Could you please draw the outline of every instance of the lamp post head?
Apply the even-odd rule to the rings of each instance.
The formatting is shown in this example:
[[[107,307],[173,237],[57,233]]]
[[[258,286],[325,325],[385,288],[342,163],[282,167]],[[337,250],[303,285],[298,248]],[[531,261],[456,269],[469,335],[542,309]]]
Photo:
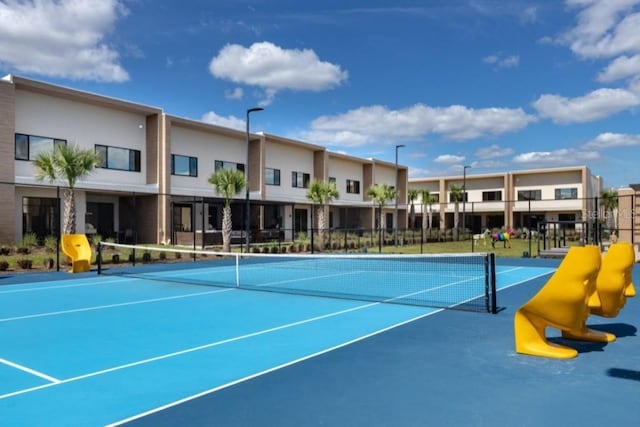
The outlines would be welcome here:
[[[251,108],[247,110],[247,114],[254,112],[262,111],[265,109],[261,107],[254,107],[256,108]]]

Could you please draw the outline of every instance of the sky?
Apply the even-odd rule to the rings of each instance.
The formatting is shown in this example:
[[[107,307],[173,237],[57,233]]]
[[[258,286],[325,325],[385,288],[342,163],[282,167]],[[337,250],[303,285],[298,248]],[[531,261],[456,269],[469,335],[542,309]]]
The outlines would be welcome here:
[[[603,177],[605,188],[617,188],[640,182],[640,0],[247,0],[0,0],[0,73],[16,75],[160,108],[168,114],[244,130],[248,108],[261,107],[265,110],[250,114],[251,131],[272,134],[328,147],[332,151],[393,162],[408,166],[410,178],[461,175],[465,165],[467,175],[550,167],[587,165],[593,174]]]

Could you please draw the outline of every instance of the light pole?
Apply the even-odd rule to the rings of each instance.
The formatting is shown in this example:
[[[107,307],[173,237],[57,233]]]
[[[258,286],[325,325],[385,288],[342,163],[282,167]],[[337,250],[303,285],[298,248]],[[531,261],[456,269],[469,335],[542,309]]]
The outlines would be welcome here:
[[[245,202],[245,214],[246,218],[245,227],[246,251],[248,253],[250,249],[250,191],[249,176],[250,144],[250,113],[265,110],[259,106],[254,108],[251,108],[246,111],[246,153],[245,176],[246,197]]]
[[[463,166],[463,189],[462,193],[463,201],[463,218],[462,223],[463,233],[466,233],[466,198],[467,200],[466,193],[466,170],[472,167],[468,165],[464,165],[466,166]]]
[[[395,201],[394,224],[394,243],[397,248],[398,244],[398,205],[399,189],[398,166],[398,152],[399,148],[405,147],[405,145],[400,144],[395,146]]]

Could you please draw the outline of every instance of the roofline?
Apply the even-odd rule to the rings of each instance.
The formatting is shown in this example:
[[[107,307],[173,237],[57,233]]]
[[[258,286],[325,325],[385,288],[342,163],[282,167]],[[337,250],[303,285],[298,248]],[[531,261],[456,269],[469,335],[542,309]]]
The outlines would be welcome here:
[[[500,172],[480,174],[466,174],[466,180],[474,179],[495,178],[502,178],[508,175],[516,176],[519,175],[534,174],[547,173],[570,172],[581,172],[586,169],[588,170],[588,166],[581,166],[563,167],[547,168],[543,168],[524,170],[520,170]],[[409,183],[428,182],[437,181],[441,179],[450,180],[459,179],[463,179],[464,175],[448,175],[433,177],[413,178],[409,179]]]
[[[147,115],[156,114],[160,114],[164,111],[160,108],[141,104],[84,91],[34,80],[9,74],[1,79],[14,85],[16,89],[28,91],[45,95],[54,96],[59,98],[77,101],[82,101],[96,105],[107,107],[123,111]]]

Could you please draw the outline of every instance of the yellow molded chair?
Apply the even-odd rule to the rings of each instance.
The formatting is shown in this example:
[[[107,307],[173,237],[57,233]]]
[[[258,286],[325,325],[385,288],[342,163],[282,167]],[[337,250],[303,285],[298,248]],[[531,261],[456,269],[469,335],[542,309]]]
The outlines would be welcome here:
[[[600,302],[600,306],[591,308],[591,314],[609,318],[617,316],[619,312],[624,306],[626,302],[626,297],[635,295],[635,290],[633,286],[631,274],[635,260],[635,251],[631,243],[619,242],[611,245],[603,257],[601,266],[597,277],[596,286],[596,291],[599,297]]]
[[[90,269],[90,265],[92,253],[88,240],[85,234],[62,234],[62,248],[63,252],[69,259],[71,263],[70,273],[88,272]]]
[[[601,263],[600,247],[591,245],[582,247],[571,247],[557,270],[545,285],[526,303],[516,311],[514,323],[515,348],[518,353],[561,359],[577,357],[577,349],[548,342],[545,335],[546,326],[554,327],[573,336],[579,336],[584,339],[609,342],[605,333],[591,330],[586,327],[586,320],[590,314],[589,300],[594,299],[593,304],[597,306],[596,279]]]

